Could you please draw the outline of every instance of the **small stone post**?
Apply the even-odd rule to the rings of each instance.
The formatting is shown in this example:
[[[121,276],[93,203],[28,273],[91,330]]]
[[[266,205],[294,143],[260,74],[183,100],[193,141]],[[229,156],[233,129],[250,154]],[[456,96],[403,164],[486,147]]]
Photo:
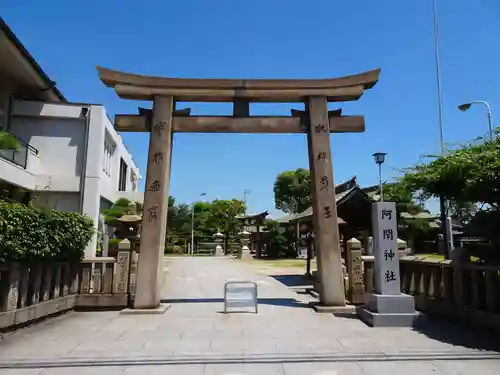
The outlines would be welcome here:
[[[130,252],[131,244],[128,239],[124,239],[118,245],[119,249],[118,251],[114,282],[113,289],[113,293],[118,294],[127,293],[128,291],[130,264]]]
[[[19,295],[20,279],[21,274],[19,266],[17,264],[13,264],[8,272],[3,275],[6,275],[5,280],[0,280],[1,284],[0,285],[2,289],[1,291],[4,298],[1,302],[1,311],[7,311],[5,312],[13,311],[17,309]]]
[[[349,299],[352,304],[362,304],[364,301],[364,290],[362,266],[362,257],[361,242],[355,238],[351,238],[351,239],[347,241],[347,249],[346,253],[347,259],[347,264],[349,275]]]

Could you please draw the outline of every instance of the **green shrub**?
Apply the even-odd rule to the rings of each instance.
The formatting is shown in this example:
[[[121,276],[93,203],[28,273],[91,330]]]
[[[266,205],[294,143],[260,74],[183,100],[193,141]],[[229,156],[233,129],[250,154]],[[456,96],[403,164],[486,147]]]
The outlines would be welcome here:
[[[0,149],[9,149],[17,151],[19,150],[19,142],[17,138],[7,132],[3,130],[0,130]]]
[[[80,261],[83,257],[85,248],[91,239],[94,232],[94,228],[92,220],[88,217],[79,213],[69,212],[63,212],[52,210],[47,214],[43,214],[47,227],[47,235],[51,249],[51,259],[57,261]]]
[[[47,236],[45,219],[38,210],[19,204],[0,201],[0,262],[17,261],[32,261],[36,259],[43,259],[50,258],[50,248]]]
[[[92,237],[94,229],[92,220],[83,214],[54,211],[43,211],[30,206],[0,200],[0,262],[26,262],[49,261],[78,261],[83,257],[85,248]]]
[[[117,238],[111,238],[108,243],[108,247],[111,247],[118,248],[119,244],[123,239]]]

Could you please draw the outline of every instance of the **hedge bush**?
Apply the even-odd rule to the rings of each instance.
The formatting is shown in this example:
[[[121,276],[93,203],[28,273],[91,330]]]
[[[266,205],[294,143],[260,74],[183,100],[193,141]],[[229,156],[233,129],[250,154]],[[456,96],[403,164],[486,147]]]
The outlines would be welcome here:
[[[12,203],[0,200],[0,262],[24,262],[55,261],[59,262],[70,261],[80,261],[83,257],[85,248],[91,239],[94,232],[93,221],[88,217],[79,213],[61,212],[53,210],[47,211],[17,203]]]

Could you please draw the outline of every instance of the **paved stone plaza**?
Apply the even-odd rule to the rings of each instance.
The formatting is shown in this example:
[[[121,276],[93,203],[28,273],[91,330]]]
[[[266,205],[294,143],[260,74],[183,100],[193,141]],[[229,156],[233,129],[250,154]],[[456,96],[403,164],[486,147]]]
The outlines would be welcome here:
[[[221,258],[171,258],[166,262],[168,270],[163,294],[171,308],[163,315],[122,315],[118,312],[72,312],[4,336],[0,343],[0,374],[157,374],[263,374],[323,374],[403,374],[407,375],[444,374],[500,374],[500,343],[493,335],[462,328],[445,321],[425,321],[416,329],[398,328],[370,328],[356,318],[342,318],[327,314],[318,314],[308,307],[309,295],[297,293],[301,278],[292,275],[268,276],[256,264]],[[225,280],[255,280],[259,287],[259,313],[223,314],[223,288]]]

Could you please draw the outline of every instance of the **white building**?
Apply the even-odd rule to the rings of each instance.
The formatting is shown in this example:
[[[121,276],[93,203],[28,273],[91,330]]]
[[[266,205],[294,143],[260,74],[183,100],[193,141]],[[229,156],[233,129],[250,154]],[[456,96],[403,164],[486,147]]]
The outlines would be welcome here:
[[[115,130],[103,106],[68,102],[25,49],[0,17],[0,127],[18,138],[20,145],[18,150],[0,150],[0,190],[21,201],[36,197],[35,203],[64,211],[82,212],[91,217],[97,227],[100,213],[120,197],[142,202],[144,193],[139,192],[139,170],[119,135]],[[86,257],[94,256],[96,248],[96,235],[86,250]]]

